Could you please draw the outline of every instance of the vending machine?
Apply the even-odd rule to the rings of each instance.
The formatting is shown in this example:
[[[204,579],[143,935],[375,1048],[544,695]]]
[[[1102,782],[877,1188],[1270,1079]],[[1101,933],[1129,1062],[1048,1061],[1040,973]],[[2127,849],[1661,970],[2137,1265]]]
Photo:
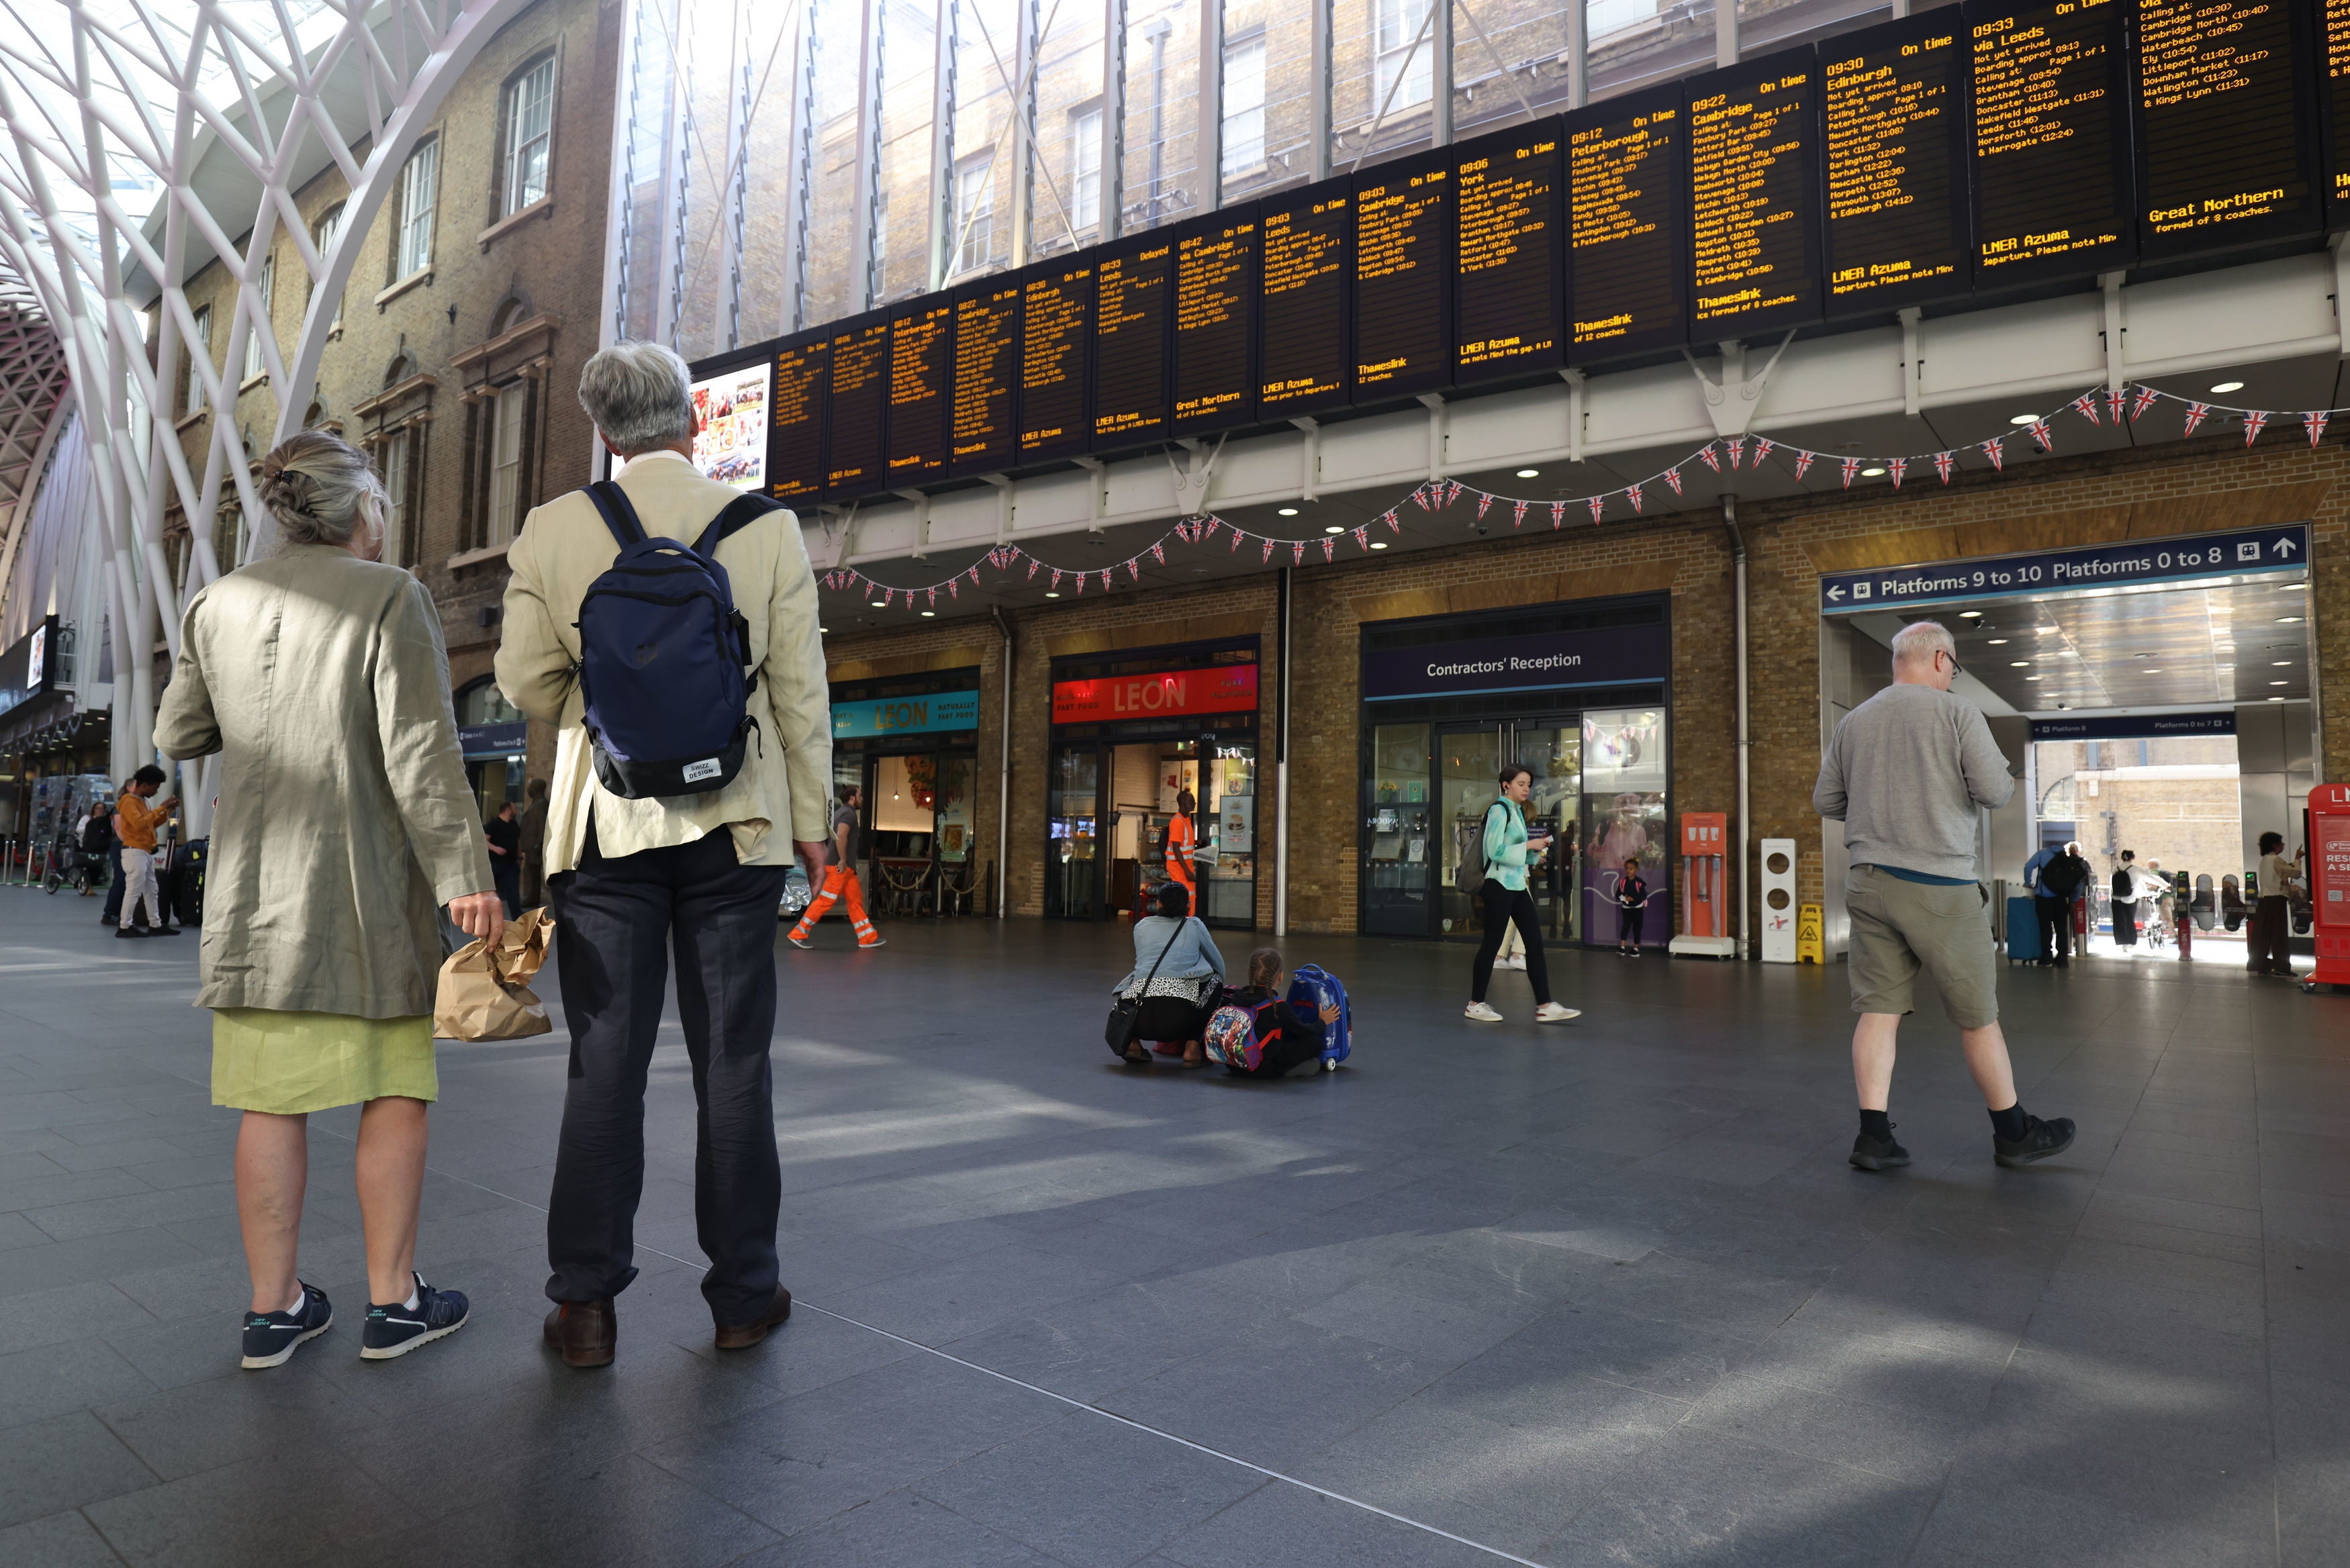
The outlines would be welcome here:
[[[1675,956],[1737,957],[1736,940],[1727,933],[1728,903],[1725,866],[1728,819],[1725,813],[1683,813],[1680,826],[1681,884],[1683,902],[1681,932],[1670,940],[1668,950]]]

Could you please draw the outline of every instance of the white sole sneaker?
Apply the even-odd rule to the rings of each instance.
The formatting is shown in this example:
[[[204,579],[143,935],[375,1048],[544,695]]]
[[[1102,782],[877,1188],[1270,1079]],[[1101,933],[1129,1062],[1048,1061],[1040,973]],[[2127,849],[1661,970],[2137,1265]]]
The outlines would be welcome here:
[[[1539,1023],[1562,1023],[1573,1020],[1581,1016],[1579,1010],[1571,1009],[1554,1003],[1536,1010],[1535,1020]]]
[[[240,1359],[243,1369],[266,1369],[283,1365],[290,1359],[300,1345],[326,1333],[332,1325],[331,1315],[326,1322],[296,1336],[282,1350],[269,1356],[244,1356]]]
[[[363,1347],[360,1352],[362,1359],[378,1360],[397,1358],[421,1346],[457,1332],[471,1320],[469,1315],[445,1327],[425,1332],[389,1347]]]
[[[1482,1003],[1473,1003],[1464,1009],[1463,1016],[1468,1020],[1479,1022],[1504,1022],[1504,1015]]]

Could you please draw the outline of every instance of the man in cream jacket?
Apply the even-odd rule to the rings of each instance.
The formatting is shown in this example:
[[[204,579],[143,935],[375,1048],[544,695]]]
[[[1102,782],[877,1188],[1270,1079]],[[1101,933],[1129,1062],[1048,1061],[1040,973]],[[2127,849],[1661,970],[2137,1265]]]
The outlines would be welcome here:
[[[823,857],[830,771],[828,698],[815,582],[794,514],[781,509],[731,535],[715,551],[749,628],[756,731],[740,772],[723,789],[694,795],[623,800],[597,783],[577,680],[579,607],[588,586],[611,566],[619,547],[589,499],[575,492],[532,510],[512,548],[496,675],[501,691],[524,713],[559,729],[543,850],[572,1055],[548,1219],[551,1311],[544,1336],[570,1366],[608,1366],[616,1355],[615,1298],[634,1277],[632,1228],[643,1179],[643,1100],[672,944],[679,961],[678,999],[701,1111],[695,1187],[698,1240],[712,1263],[702,1286],[722,1349],[754,1345],[789,1314],[791,1294],[779,1284],[775,1239],[781,1180],[773,1131],[769,1051],[778,995],[774,952],[782,886],[795,854],[816,874]],[[597,353],[583,369],[578,396],[606,445],[625,462],[617,478],[649,535],[692,543],[740,491],[703,478],[690,462],[694,422],[685,363],[660,345],[625,341]]]

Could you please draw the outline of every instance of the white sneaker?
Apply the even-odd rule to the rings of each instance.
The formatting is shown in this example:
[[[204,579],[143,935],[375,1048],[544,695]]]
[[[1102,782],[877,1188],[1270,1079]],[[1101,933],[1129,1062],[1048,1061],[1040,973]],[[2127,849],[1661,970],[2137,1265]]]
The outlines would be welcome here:
[[[1534,1016],[1537,1023],[1561,1023],[1572,1020],[1581,1015],[1578,1010],[1570,1009],[1554,1002],[1543,1004],[1537,1008]]]
[[[1472,1021],[1486,1022],[1503,1022],[1503,1015],[1484,1002],[1472,1001],[1464,1010],[1464,1017]]]
[[[1525,958],[1521,954],[1498,961],[1496,967],[1520,971],[1523,971],[1527,967]]]

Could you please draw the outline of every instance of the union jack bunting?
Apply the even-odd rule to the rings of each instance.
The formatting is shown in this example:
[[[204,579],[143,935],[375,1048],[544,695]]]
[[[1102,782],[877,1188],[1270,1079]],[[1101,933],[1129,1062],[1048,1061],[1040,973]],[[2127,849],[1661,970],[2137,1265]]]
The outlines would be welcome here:
[[[1522,526],[1523,518],[1530,504],[1523,499],[1513,502],[1513,529]]]
[[[973,582],[974,586],[978,586],[982,580],[978,566],[974,564],[969,570],[968,575],[970,579]]]
[[[1269,537],[1263,539],[1263,549],[1261,558],[1261,564],[1269,563],[1274,551],[1275,541]]]
[[[2112,423],[2116,426],[2121,425],[2123,406],[2126,397],[2126,391],[2119,388],[2113,388],[2106,393],[2106,403],[2107,412]]]
[[[1718,472],[1721,471],[1714,442],[1701,448],[1697,456],[1711,469]]]
[[[936,587],[932,586],[926,590],[929,604],[935,607]]]
[[[1305,544],[1301,542],[1293,542],[1292,547],[1293,560],[1293,566],[1303,563],[1305,550]]]
[[[1909,460],[1906,457],[1895,457],[1888,460],[1892,486],[1898,491],[1901,485],[1907,464]]]
[[[2131,421],[2135,422],[2162,394],[2153,388],[2141,386],[2133,396],[2130,415]]]
[[[2211,406],[2202,402],[2190,402],[2185,423],[2184,435],[2191,437],[2199,425],[2211,410]]]
[[[1847,491],[1861,465],[1862,460],[1856,458],[1847,457],[1841,460],[1843,486]]]
[[[1411,499],[1418,503],[1423,511],[1431,509],[1430,496],[1430,483],[1424,482],[1412,492]]]
[[[1392,534],[1399,535],[1400,525],[1396,508],[1390,508],[1382,517]]]
[[[1682,483],[1678,465],[1669,466],[1663,474],[1667,482],[1676,495],[1682,493]]]
[[[1442,504],[1449,507],[1461,494],[1464,487],[1460,481],[1447,481]]]
[[[1139,556],[1128,560],[1124,565],[1129,575],[1130,581],[1139,582]]]
[[[2103,425],[2098,412],[2096,393],[2084,393],[2068,405],[2073,410],[2086,418],[2094,424]]]
[[[1731,469],[1735,470],[1740,467],[1746,445],[1746,437],[1742,436],[1731,438],[1728,443],[1728,453]]]
[[[2329,412],[2325,410],[2314,410],[2303,413],[2303,419],[2313,449],[2317,446],[2329,421]]]
[[[959,588],[961,578],[957,577],[949,579],[948,586],[950,589],[951,598],[959,598]]]
[[[1026,580],[1032,582],[1042,566],[1042,563],[1032,556],[1029,560]]]
[[[1086,573],[1076,574],[1076,596],[1082,597],[1089,574]]]
[[[1767,438],[1756,437],[1752,461],[1756,468],[1760,468],[1768,455],[1775,449],[1775,443]]]
[[[1935,454],[1933,461],[1941,483],[1947,485],[1950,482],[1952,470],[1955,463],[1955,452],[1944,451]]]
[[[1112,569],[1105,568],[1099,572],[1100,585],[1103,591],[1109,591],[1112,587]]]
[[[1996,436],[1979,443],[1979,448],[1987,457],[1996,472],[2003,472],[2003,436]]]
[[[1486,514],[1495,497],[1491,493],[1480,491],[1477,510],[1477,517],[1482,520]]]
[[[1368,526],[1365,525],[1352,529],[1352,535],[1359,549],[1368,550]]]
[[[1161,544],[1155,542],[1149,547],[1156,562],[1163,565],[1165,561],[1165,553]]]
[[[1815,454],[1807,449],[1798,449],[1794,471],[1794,475],[1797,480],[1801,480],[1814,459]]]
[[[1055,568],[1051,570],[1048,585],[1048,591],[1057,592],[1062,579],[1063,574],[1060,569]]]
[[[1636,483],[1627,486],[1627,493],[1636,514],[1643,513],[1643,487],[1641,483]]]
[[[2045,418],[2035,421],[2029,428],[2029,432],[2035,442],[2044,452],[2053,452],[2053,436],[2049,422]]]
[[[1593,524],[1596,527],[1600,523],[1605,503],[1605,496],[1595,495],[1586,499],[1590,510]]]
[[[1230,551],[1235,554],[1245,535],[1244,532],[1235,527],[1228,529],[1231,538]]]
[[[1324,553],[1326,563],[1334,559],[1336,542],[1334,537],[1325,536],[1320,542]]]
[[[1554,530],[1559,529],[1562,525],[1566,504],[1564,501],[1554,501],[1550,505],[1552,526]]]
[[[2245,431],[2245,443],[2248,448],[2254,442],[2270,417],[2266,410],[2252,410],[2245,413],[2243,420]]]

